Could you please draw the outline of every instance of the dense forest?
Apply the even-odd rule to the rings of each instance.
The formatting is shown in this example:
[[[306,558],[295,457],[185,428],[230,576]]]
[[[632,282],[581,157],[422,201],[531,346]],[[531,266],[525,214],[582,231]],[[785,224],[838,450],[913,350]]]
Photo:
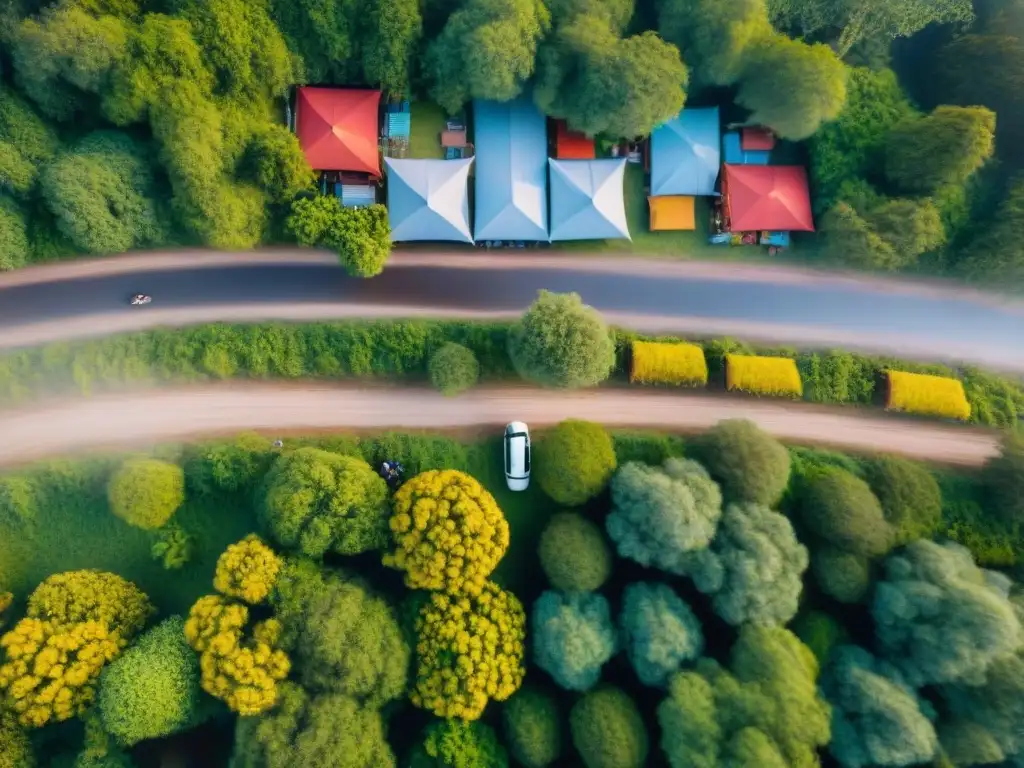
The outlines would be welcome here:
[[[177,243],[236,249],[283,241],[332,246],[356,274],[375,275],[387,255],[386,215],[338,211],[329,203],[290,209],[313,185],[310,170],[285,120],[288,89],[301,83],[380,87],[389,96],[431,100],[453,113],[475,98],[506,100],[528,92],[544,112],[583,132],[611,138],[643,136],[686,104],[720,104],[732,123],[761,123],[807,150],[824,257],[875,269],[946,268],[974,278],[1013,279],[1024,261],[1015,235],[1022,205],[1016,170],[1024,158],[1015,146],[1022,121],[1016,73],[1024,63],[1024,15],[1018,0],[989,0],[974,10],[968,0],[738,0],[393,0],[13,0],[0,17],[0,269],[81,253],[103,253]]]

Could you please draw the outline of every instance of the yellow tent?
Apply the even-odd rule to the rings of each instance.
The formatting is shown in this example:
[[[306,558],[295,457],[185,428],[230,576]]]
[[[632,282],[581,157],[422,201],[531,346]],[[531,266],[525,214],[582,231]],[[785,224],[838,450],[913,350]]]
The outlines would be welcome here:
[[[650,209],[650,231],[679,230],[695,230],[695,198],[691,196],[653,196],[648,198]]]

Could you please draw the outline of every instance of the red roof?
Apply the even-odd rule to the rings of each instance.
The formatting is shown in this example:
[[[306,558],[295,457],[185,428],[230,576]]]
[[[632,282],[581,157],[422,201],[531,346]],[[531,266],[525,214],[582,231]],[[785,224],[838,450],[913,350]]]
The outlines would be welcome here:
[[[595,147],[594,140],[581,133],[569,130],[564,120],[556,120],[556,158],[561,159],[595,159]]]
[[[773,149],[775,145],[775,135],[768,129],[760,127],[749,127],[742,129],[741,138],[741,149],[748,151],[759,151],[757,150],[769,151]]]
[[[730,222],[730,228],[732,232],[767,230],[772,231],[814,231],[806,170],[801,166],[724,165],[723,192]]]
[[[296,132],[301,146],[313,170],[364,172],[376,176],[380,175],[378,140],[380,92],[375,90],[357,90],[310,87],[300,87],[298,91],[296,110]]]

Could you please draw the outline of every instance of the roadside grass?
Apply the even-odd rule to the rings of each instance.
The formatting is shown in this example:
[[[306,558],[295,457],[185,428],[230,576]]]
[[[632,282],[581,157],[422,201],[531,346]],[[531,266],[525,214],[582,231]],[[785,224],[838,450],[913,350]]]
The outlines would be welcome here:
[[[411,121],[409,145],[409,157],[415,159],[443,159],[444,155],[440,142],[440,134],[445,128],[445,115],[443,110],[434,103],[426,101],[413,101],[410,106],[411,114]]]

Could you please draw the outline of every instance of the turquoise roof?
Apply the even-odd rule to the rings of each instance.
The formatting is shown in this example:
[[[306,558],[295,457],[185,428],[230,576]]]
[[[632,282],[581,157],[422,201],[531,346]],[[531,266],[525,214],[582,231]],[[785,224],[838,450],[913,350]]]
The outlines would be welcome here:
[[[473,159],[451,160],[385,158],[388,183],[388,207],[392,241],[452,241],[470,243],[474,242],[469,227],[468,176]]]
[[[589,160],[549,160],[551,207],[551,241],[630,238],[624,203],[624,174],[626,162],[625,158]]]

